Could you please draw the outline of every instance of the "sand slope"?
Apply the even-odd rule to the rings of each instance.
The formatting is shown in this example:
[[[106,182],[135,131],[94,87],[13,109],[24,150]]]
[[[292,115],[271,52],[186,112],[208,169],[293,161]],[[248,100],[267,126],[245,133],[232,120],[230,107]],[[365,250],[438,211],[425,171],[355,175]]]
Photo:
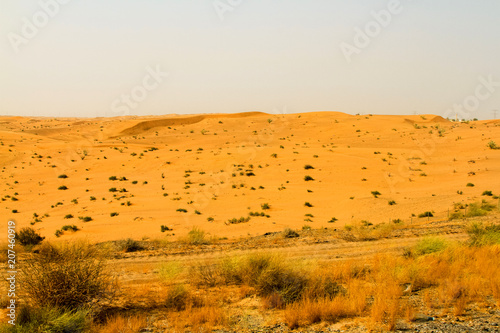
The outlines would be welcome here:
[[[99,118],[93,119],[0,117],[1,197],[5,217],[15,219],[20,227],[32,225],[48,238],[54,238],[54,232],[66,224],[76,224],[81,230],[75,233],[66,232],[61,238],[89,237],[96,240],[151,237],[178,237],[184,235],[195,225],[217,236],[233,237],[282,230],[286,227],[300,228],[304,225],[335,228],[364,220],[376,224],[398,219],[409,221],[422,212],[433,211],[436,219],[446,218],[454,203],[481,200],[483,191],[490,190],[496,195],[500,194],[500,150],[489,149],[487,143],[494,140],[500,146],[500,121],[454,123],[435,115],[395,116],[353,116],[337,112],[319,112],[299,114],[275,115],[253,112],[233,115],[202,115],[184,116]],[[250,212],[263,212],[271,217],[251,217],[250,221],[239,224],[226,224],[229,219],[249,216]],[[173,231],[160,233],[160,225],[169,226]],[[92,221],[84,222],[77,217],[91,216]],[[263,203],[269,204],[270,209],[262,210]],[[373,190],[382,193],[376,198],[372,194]],[[124,180],[109,180],[113,175]],[[315,180],[305,181],[304,176],[310,176]],[[334,223],[328,223],[332,218],[339,219]],[[64,173],[68,178],[57,178]]]

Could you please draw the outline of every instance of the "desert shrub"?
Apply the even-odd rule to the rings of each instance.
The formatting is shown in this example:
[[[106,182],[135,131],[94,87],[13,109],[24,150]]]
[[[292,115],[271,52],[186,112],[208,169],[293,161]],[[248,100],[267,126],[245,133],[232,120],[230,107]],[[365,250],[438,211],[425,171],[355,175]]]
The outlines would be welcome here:
[[[305,181],[314,181],[314,178],[308,175],[307,174],[304,178]]]
[[[279,294],[279,295],[285,304],[289,304],[300,299],[307,285],[307,276],[302,272],[293,268],[285,263],[274,262],[273,265],[268,266],[267,269],[263,270],[256,280],[256,282],[254,286],[260,295],[265,296],[275,293]]]
[[[139,251],[144,249],[144,248],[141,244],[141,243],[130,238],[128,238],[128,239],[120,241],[117,244],[120,250],[126,252],[134,252]]]
[[[172,261],[168,262],[165,262],[160,264],[158,268],[158,274],[161,280],[167,283],[170,283],[176,278],[183,272],[183,267],[180,263]]]
[[[5,332],[28,333],[43,333],[47,332],[76,333],[83,332],[89,327],[90,321],[89,310],[85,309],[68,310],[63,310],[58,308],[46,307],[20,306],[15,328]]]
[[[308,170],[309,169],[314,169],[314,167],[308,164],[304,166],[304,169]]]
[[[270,209],[270,205],[268,203],[265,203],[261,204],[261,206],[262,210],[266,210]]]
[[[313,207],[313,205],[311,203],[307,202],[306,203],[305,201],[304,206],[309,207]]]
[[[86,242],[77,242],[75,243],[66,243],[56,246],[49,243],[44,243],[37,254],[33,254],[22,262],[22,268],[20,276],[20,281],[25,298],[32,304],[42,307],[78,309],[84,306],[93,306],[106,299],[111,295],[111,277],[105,270],[105,261],[103,252],[94,245]]]
[[[160,230],[162,231],[160,232],[171,231],[172,229],[165,225],[161,225]]]
[[[487,145],[490,149],[500,149],[500,147],[498,147],[494,141],[490,141]]]
[[[288,238],[292,238],[299,237],[299,235],[295,230],[288,228],[286,228],[283,232],[283,237]]]
[[[207,238],[206,232],[199,228],[195,227],[193,227],[188,233],[187,238],[186,240],[188,244],[197,245],[202,245],[209,244],[210,242]]]
[[[90,216],[87,216],[83,217],[77,217],[84,222],[89,222],[93,220]]]
[[[475,185],[474,184],[469,182],[469,183],[466,184],[466,187],[474,187]]]
[[[70,219],[74,217],[72,214],[68,214],[64,216],[64,219]]]
[[[412,254],[419,256],[432,253],[439,252],[447,248],[448,244],[444,239],[436,237],[425,237],[416,244],[412,249]]]
[[[165,304],[164,304],[167,308],[174,309],[178,311],[184,310],[188,304],[191,296],[189,291],[184,284],[177,284],[170,287],[167,292],[165,299]]]
[[[473,223],[467,228],[467,232],[469,236],[469,241],[471,245],[475,246],[479,246],[495,244],[500,244],[500,225],[484,225],[478,222]]]
[[[484,196],[493,196],[493,195],[492,191],[485,191],[481,194]]]
[[[425,212],[418,215],[419,218],[428,217],[432,217],[434,216],[432,212],[428,211]]]
[[[372,191],[371,194],[376,198],[378,198],[379,194],[380,195],[382,194],[378,191]]]
[[[480,201],[482,202],[478,202],[472,203],[470,204],[467,210],[466,216],[469,217],[482,216],[486,215],[489,211],[491,211],[496,207],[492,204],[491,204],[484,200]]]
[[[79,228],[75,225],[65,225],[60,229],[63,231],[73,231],[75,232],[79,230]]]
[[[69,177],[65,174],[62,174],[57,177],[63,179],[68,178]]]
[[[117,212],[112,212],[111,214],[110,212],[110,217],[114,217],[119,215],[119,213]]]
[[[44,240],[44,237],[43,237],[32,228],[30,227],[26,227],[21,229],[19,233],[16,233],[16,239],[21,245],[26,246],[31,246],[36,245],[40,243]]]
[[[464,218],[464,214],[463,213],[459,211],[454,211],[456,212],[452,212],[449,217],[450,220],[459,219],[460,219]]]
[[[58,190],[66,190],[69,188],[67,186],[63,185],[64,186],[60,186],[59,185]]]

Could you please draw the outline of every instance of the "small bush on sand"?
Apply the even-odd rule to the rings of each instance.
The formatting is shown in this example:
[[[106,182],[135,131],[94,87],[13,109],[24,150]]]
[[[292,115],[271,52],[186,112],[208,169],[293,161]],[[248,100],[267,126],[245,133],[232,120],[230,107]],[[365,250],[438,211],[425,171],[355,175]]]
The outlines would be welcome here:
[[[205,245],[210,243],[210,242],[207,238],[206,232],[199,228],[195,227],[193,227],[193,229],[189,231],[187,236],[186,241],[188,244],[197,245]]]
[[[292,238],[299,237],[299,235],[295,230],[288,228],[286,228],[283,232],[283,237],[286,238]]]
[[[25,227],[27,228],[22,228],[19,233],[16,233],[16,239],[21,245],[26,246],[31,246],[36,245],[40,243],[44,240],[44,237],[43,237],[32,228],[30,227]]]
[[[128,239],[120,241],[117,244],[120,250],[124,251],[125,252],[134,252],[139,251],[144,249],[144,247],[140,244],[141,243],[130,238],[128,238]]]

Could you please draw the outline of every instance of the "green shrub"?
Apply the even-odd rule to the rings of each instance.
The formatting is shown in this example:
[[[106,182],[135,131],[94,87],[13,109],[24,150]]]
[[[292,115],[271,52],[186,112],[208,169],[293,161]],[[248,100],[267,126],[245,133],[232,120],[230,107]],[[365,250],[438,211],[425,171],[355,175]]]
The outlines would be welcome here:
[[[79,228],[75,225],[65,225],[60,229],[63,231],[71,231],[75,232],[79,230]]]
[[[85,216],[83,217],[79,216],[81,217],[77,217],[84,222],[89,222],[93,220],[90,216]]]
[[[5,331],[5,332],[28,333],[43,333],[47,332],[62,333],[76,333],[85,332],[86,329],[90,327],[90,311],[86,309],[65,310],[57,308],[47,307],[37,307],[24,305],[19,308],[18,317],[16,323],[15,329]]]
[[[482,216],[486,215],[489,211],[492,211],[495,207],[495,205],[491,204],[484,200],[480,201],[482,202],[477,202],[469,204],[466,215],[468,217]]]
[[[68,214],[64,216],[64,219],[70,219],[74,217],[72,214]]]
[[[19,233],[16,232],[16,239],[21,245],[26,246],[31,246],[36,245],[42,242],[45,238],[46,237],[43,237],[32,228],[30,227],[26,227],[21,229]]]
[[[475,185],[474,184],[469,182],[469,183],[466,184],[466,187],[474,187]]]
[[[493,196],[493,195],[492,191],[485,191],[481,194],[484,196]]]
[[[467,232],[470,240],[470,244],[474,246],[479,246],[496,244],[500,244],[500,225],[496,225],[492,224],[488,225],[484,225],[479,222],[474,222],[467,228]]]
[[[263,203],[265,204],[261,204],[261,206],[262,210],[266,210],[270,209],[270,205],[267,203]]]
[[[432,217],[434,216],[432,212],[428,211],[425,212],[418,215],[419,218],[428,217]]]
[[[426,237],[421,240],[413,247],[412,252],[414,255],[419,256],[437,252],[444,250],[448,245],[448,244],[444,239],[436,237]]]
[[[208,244],[210,243],[208,239],[206,237],[206,232],[196,227],[194,227],[188,232],[187,239],[187,243],[194,245],[203,245]]]
[[[498,147],[494,141],[490,141],[487,145],[490,149],[500,149],[500,147]]]

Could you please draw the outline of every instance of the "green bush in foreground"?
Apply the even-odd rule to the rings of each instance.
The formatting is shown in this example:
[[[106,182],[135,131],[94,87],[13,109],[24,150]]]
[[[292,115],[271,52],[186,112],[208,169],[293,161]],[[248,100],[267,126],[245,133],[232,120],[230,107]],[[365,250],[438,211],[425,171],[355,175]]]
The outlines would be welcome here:
[[[496,244],[500,244],[500,225],[484,225],[479,222],[475,222],[468,227],[467,232],[470,238],[470,244],[474,246],[480,246]]]
[[[7,325],[9,326],[0,327],[0,332],[5,333],[77,333],[84,332],[90,325],[90,311],[87,309],[80,309],[67,311],[57,308],[46,307],[40,308],[29,306],[21,306],[18,311],[18,315],[15,326]]]

